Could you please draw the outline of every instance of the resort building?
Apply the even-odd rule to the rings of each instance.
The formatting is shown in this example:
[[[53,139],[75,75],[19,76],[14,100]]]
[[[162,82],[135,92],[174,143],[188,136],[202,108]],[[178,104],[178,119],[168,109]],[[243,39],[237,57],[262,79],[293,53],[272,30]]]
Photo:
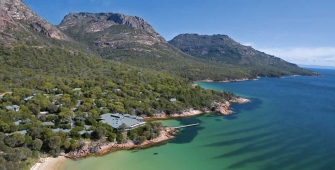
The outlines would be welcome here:
[[[108,113],[100,116],[101,121],[104,123],[106,123],[114,128],[118,129],[119,130],[127,130],[125,131],[131,130],[138,127],[142,126],[146,124],[146,122],[144,122],[142,117],[136,116],[132,116],[128,114],[123,114],[115,113],[117,114]],[[124,127],[120,126],[124,124]]]
[[[20,110],[20,106],[16,105],[12,105],[10,106],[6,106],[7,111],[8,110],[19,111]]]
[[[35,96],[30,96],[23,99],[26,103],[27,102]]]

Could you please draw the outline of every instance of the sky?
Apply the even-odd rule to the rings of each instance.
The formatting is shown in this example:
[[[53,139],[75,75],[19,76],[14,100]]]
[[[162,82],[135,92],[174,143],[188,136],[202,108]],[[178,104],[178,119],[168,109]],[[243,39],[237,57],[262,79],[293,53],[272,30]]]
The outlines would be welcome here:
[[[271,54],[293,63],[307,65],[335,66],[335,0],[23,0],[29,7],[42,17],[55,25],[59,24],[66,14],[77,12],[89,12],[93,13],[108,12],[120,13],[140,17],[147,21],[152,27],[168,41],[179,34],[186,33],[195,33],[205,35],[222,34],[227,35],[241,44],[251,46],[257,50]]]

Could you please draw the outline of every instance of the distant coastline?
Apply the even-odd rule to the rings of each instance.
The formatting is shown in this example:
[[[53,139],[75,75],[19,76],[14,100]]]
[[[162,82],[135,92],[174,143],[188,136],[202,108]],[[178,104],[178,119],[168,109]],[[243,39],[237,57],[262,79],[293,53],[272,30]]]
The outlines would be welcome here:
[[[335,70],[335,67],[331,66],[326,66],[312,65],[299,65],[300,67],[308,69],[330,69]]]
[[[223,80],[217,81],[210,79],[200,80],[195,82],[228,82],[226,83],[230,82],[234,82],[249,81],[254,81],[259,79],[261,77],[256,77],[258,78],[250,78],[252,79],[247,78],[235,79],[227,80]]]

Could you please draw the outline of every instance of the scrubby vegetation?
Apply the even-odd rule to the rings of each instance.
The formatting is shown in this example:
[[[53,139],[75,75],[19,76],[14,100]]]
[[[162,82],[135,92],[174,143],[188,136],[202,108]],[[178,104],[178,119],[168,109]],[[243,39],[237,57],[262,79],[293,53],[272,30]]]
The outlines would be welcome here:
[[[200,87],[192,87],[188,80],[170,74],[151,71],[146,69],[123,65],[78,52],[58,47],[51,47],[35,48],[24,45],[17,45],[10,48],[1,45],[0,56],[0,63],[1,67],[0,74],[0,90],[2,94],[0,100],[0,158],[1,166],[10,169],[20,169],[27,166],[33,157],[37,158],[40,152],[56,155],[62,152],[68,152],[76,150],[82,147],[87,139],[94,140],[105,138],[109,141],[123,142],[125,137],[110,126],[99,121],[100,115],[109,112],[127,113],[132,115],[149,116],[160,113],[179,113],[190,108],[203,109],[210,109],[212,100],[224,101],[235,97],[233,93],[201,89]],[[151,139],[158,135],[160,126],[153,123],[129,132],[129,139],[141,144],[145,139]],[[16,105],[20,107],[19,111],[10,110],[6,107]],[[176,102],[171,102],[170,98],[176,98]]]

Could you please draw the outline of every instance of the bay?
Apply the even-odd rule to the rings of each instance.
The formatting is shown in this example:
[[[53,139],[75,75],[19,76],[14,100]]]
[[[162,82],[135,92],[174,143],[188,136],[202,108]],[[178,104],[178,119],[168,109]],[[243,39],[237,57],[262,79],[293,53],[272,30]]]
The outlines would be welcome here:
[[[186,128],[174,139],[162,145],[142,150],[118,151],[104,156],[81,159],[74,161],[70,160],[65,163],[64,169],[71,169],[128,170],[141,169],[145,170],[198,169],[246,169],[250,170],[257,169],[289,169],[335,169],[335,156],[335,70],[325,70],[319,69],[315,71],[326,75],[322,77],[308,77],[302,76],[278,78],[262,78],[256,81],[252,81],[225,83],[211,83],[197,82],[201,87],[209,89],[230,91],[247,98],[251,99],[251,103],[241,104],[233,104],[232,108],[237,113],[226,117],[209,114],[194,117],[161,121],[168,126],[175,126],[201,122],[200,126]]]

